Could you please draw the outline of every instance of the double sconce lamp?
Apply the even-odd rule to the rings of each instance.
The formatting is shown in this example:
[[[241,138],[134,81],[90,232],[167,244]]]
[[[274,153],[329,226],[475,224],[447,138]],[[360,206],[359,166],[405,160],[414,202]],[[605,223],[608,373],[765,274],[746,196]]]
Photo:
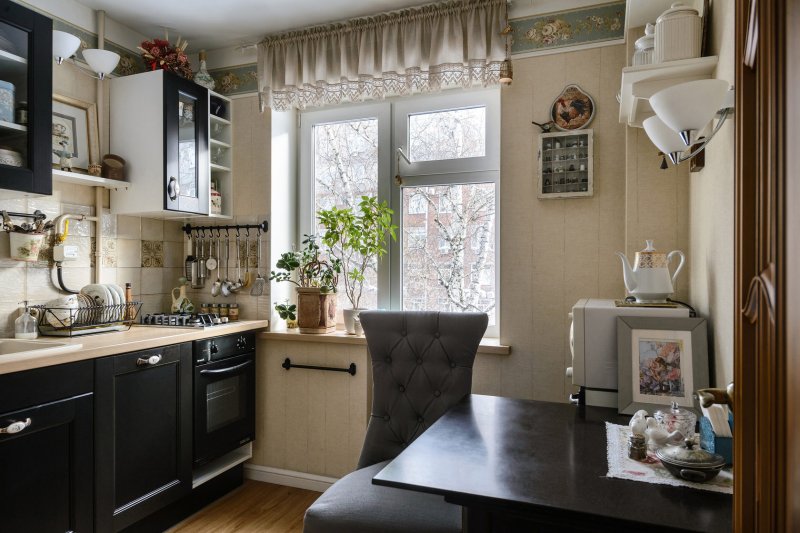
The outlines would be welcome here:
[[[662,90],[652,95],[648,101],[656,114],[643,121],[643,126],[651,141],[676,165],[693,157],[704,149],[707,144],[719,130],[734,107],[734,91],[726,81],[717,79],[705,79],[678,84]],[[716,115],[719,121],[706,138],[697,139],[696,136],[707,127]],[[699,142],[699,147],[691,151],[690,148]]]
[[[92,72],[92,76],[102,80],[115,69],[120,59],[119,55],[111,51],[100,49],[85,49],[82,53],[84,59]],[[53,30],[53,56],[57,64],[61,65],[64,60],[72,57],[79,49],[81,42],[79,38],[69,33],[61,31]],[[76,66],[82,70],[86,71],[86,69],[76,64]]]

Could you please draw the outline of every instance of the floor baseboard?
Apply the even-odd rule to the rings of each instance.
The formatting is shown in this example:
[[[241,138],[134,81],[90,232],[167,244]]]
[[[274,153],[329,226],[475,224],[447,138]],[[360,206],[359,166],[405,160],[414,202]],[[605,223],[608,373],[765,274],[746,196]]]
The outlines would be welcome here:
[[[244,464],[244,477],[248,479],[280,485],[320,492],[324,492],[328,488],[338,479],[302,472],[287,470],[259,465],[249,464]]]

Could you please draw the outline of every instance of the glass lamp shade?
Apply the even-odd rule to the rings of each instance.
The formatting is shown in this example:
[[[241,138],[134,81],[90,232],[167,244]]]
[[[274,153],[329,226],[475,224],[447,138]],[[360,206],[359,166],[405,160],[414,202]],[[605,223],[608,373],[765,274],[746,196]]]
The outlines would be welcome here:
[[[654,94],[649,100],[651,106],[660,119],[670,128],[681,135],[685,147],[692,143],[688,132],[702,130],[713,118],[723,104],[730,85],[726,80],[712,79],[706,79],[683,83],[666,88]]]
[[[678,164],[680,156],[686,149],[681,136],[664,123],[658,116],[653,116],[643,121],[643,126],[649,138],[657,148],[669,157],[673,164]]]
[[[53,30],[52,44],[53,50],[53,56],[59,65],[66,58],[73,56],[77,51],[80,46],[81,42],[79,38],[69,33],[57,30]]]
[[[120,59],[119,55],[111,51],[99,49],[87,49],[83,51],[83,56],[92,71],[96,72],[101,80],[115,69]]]

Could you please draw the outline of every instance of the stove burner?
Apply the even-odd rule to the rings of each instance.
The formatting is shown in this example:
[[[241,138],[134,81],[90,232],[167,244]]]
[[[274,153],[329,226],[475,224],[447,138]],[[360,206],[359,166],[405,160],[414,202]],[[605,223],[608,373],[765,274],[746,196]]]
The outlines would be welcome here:
[[[159,313],[155,314],[146,314],[141,319],[141,325],[147,325],[173,327],[189,327],[202,328],[222,324],[223,322],[216,314],[206,313],[202,313],[194,315],[184,314],[172,314]]]

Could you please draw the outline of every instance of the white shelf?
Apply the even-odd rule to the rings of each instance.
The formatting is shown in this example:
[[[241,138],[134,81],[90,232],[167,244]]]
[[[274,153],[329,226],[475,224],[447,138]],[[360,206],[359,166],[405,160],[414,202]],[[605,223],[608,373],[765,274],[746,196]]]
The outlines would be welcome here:
[[[27,65],[27,60],[24,58],[15,54],[0,49],[0,64],[7,63],[14,63],[23,65]]]
[[[27,132],[28,129],[26,125],[23,125],[4,121],[0,121],[0,129],[5,130],[12,130],[18,132]]]
[[[231,144],[212,138],[210,140],[210,144],[216,146],[220,146],[226,148],[231,148]]]
[[[209,116],[212,122],[218,122],[225,125],[230,125],[231,123],[230,121],[226,119],[209,113]]]
[[[110,179],[72,172],[53,169],[52,176],[54,181],[58,182],[98,187],[103,187],[109,189],[127,189],[131,186],[129,182]]]
[[[219,93],[212,90],[209,90],[209,95],[218,98],[230,104],[231,100],[231,99]]]
[[[212,163],[210,163],[210,166],[211,170],[215,171],[230,172],[232,168]]]
[[[658,64],[635,66],[623,68],[621,81],[619,122],[635,127],[642,127],[643,120],[655,114],[649,104],[649,98],[654,94],[662,89],[684,82],[711,78],[718,62],[718,56],[705,57],[666,62]]]
[[[252,442],[251,442],[224,455],[194,470],[192,487],[193,489],[235,466],[252,458]]]

